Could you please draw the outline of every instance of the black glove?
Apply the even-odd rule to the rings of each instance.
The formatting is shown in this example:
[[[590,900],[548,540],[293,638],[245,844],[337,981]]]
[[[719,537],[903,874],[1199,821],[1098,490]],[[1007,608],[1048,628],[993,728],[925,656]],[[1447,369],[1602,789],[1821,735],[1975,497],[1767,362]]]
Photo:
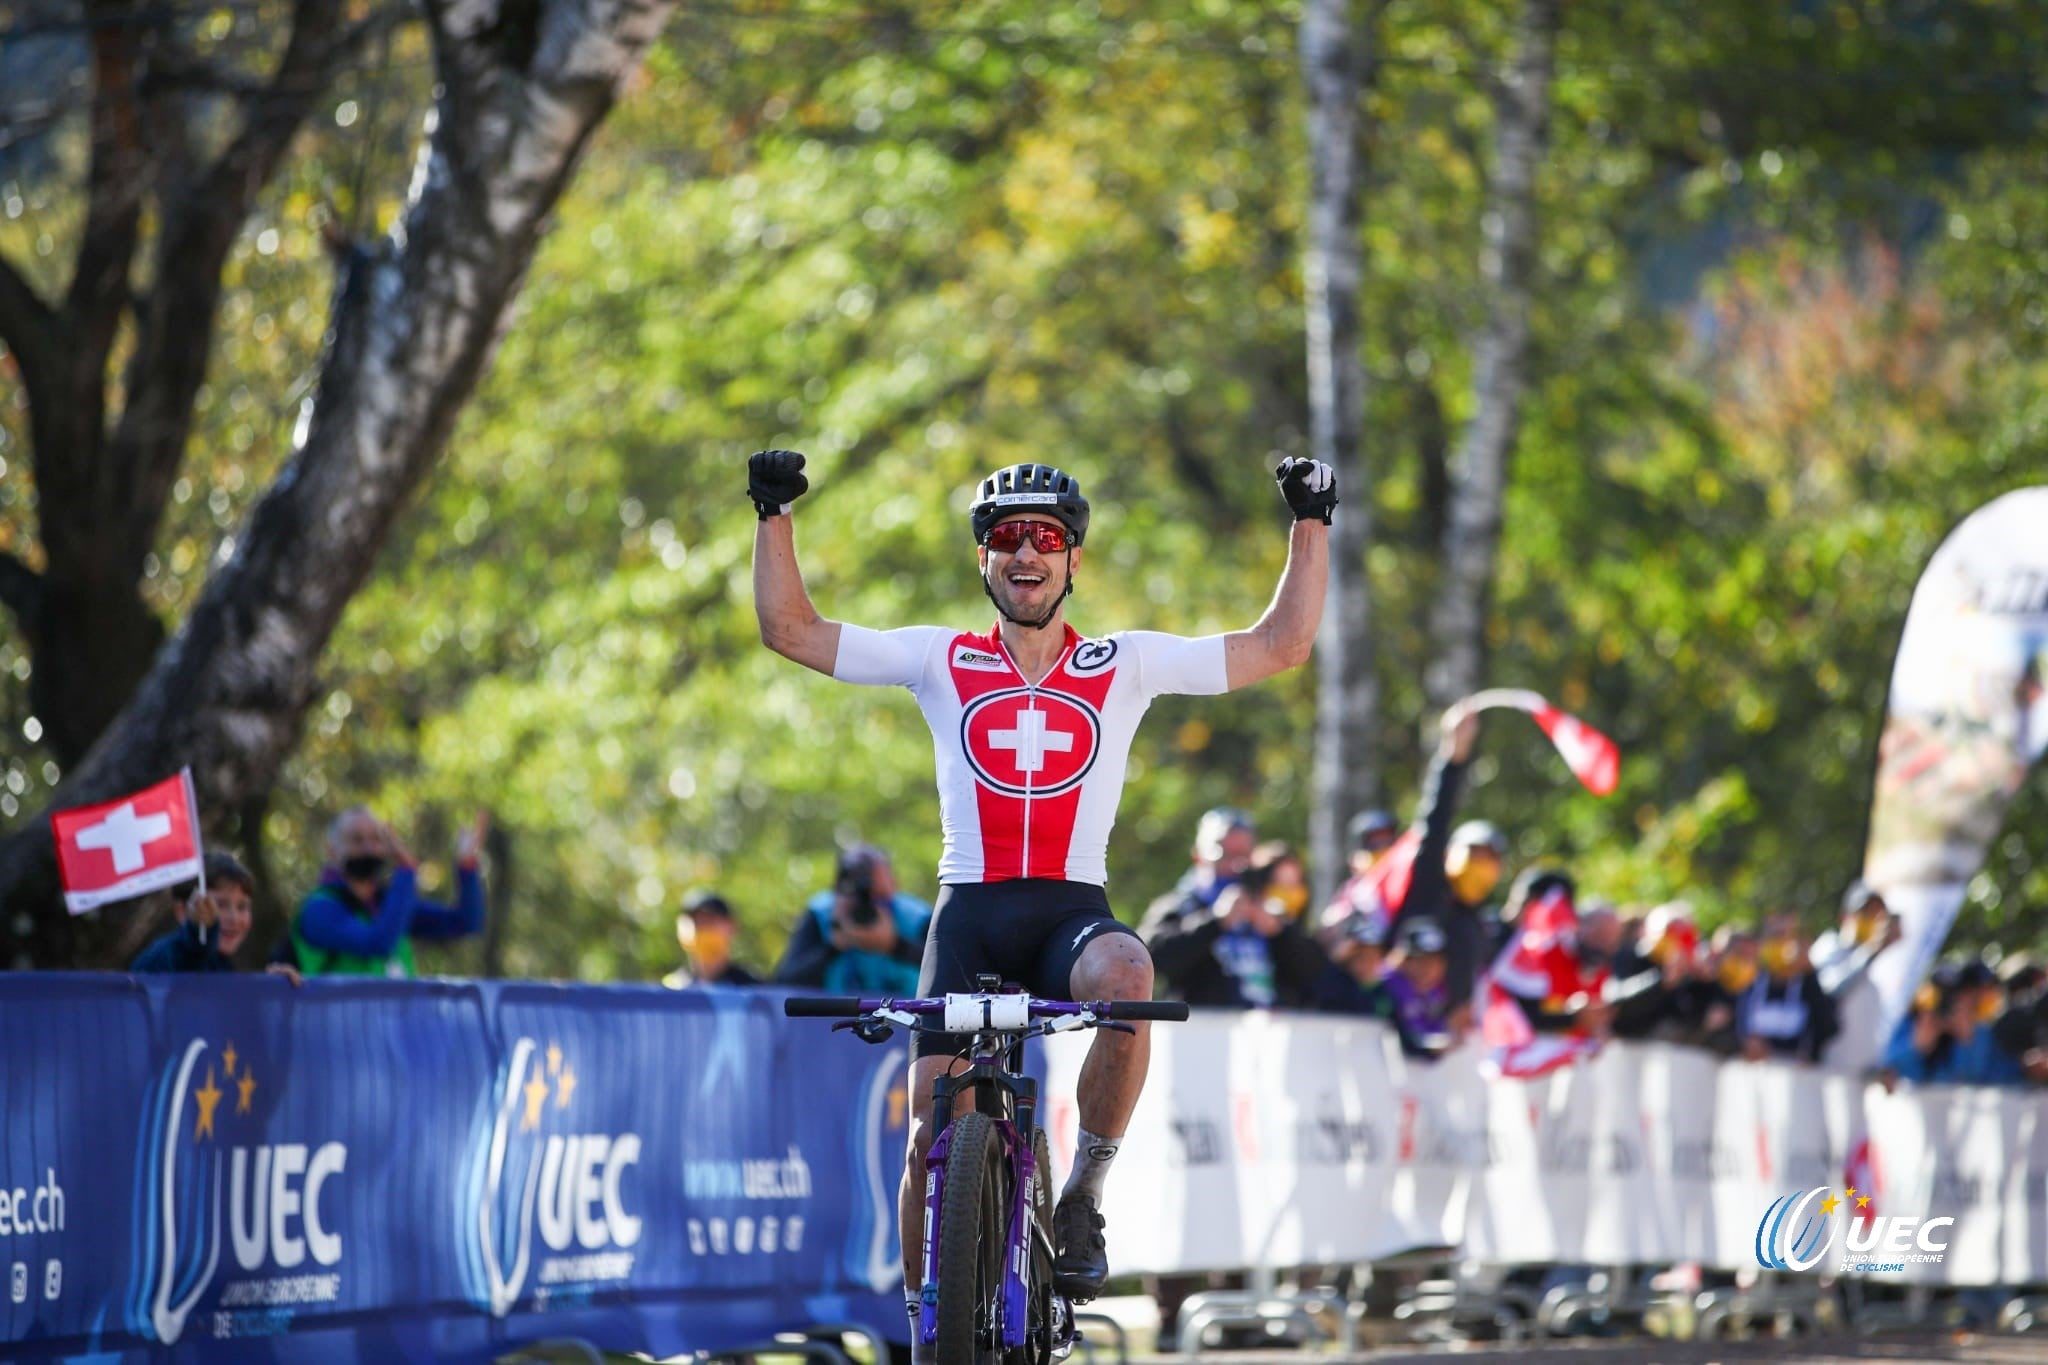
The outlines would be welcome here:
[[[748,492],[762,520],[787,512],[790,504],[809,489],[808,479],[802,472],[805,462],[804,454],[787,450],[765,450],[750,455],[748,463],[749,478]]]
[[[1323,462],[1307,458],[1291,457],[1281,462],[1274,471],[1283,496],[1297,521],[1317,519],[1328,525],[1338,501],[1333,470]]]

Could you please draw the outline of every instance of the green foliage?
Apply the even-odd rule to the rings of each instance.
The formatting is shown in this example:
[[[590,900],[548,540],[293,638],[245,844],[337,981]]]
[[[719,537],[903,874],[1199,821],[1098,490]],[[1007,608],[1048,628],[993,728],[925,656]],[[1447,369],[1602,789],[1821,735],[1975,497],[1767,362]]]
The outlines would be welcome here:
[[[685,12],[643,85],[594,146],[451,456],[344,622],[301,748],[272,802],[265,842],[283,884],[310,880],[326,816],[366,798],[435,855],[476,805],[492,807],[513,840],[508,971],[585,978],[654,976],[674,959],[671,916],[688,886],[716,882],[742,911],[741,956],[768,967],[803,896],[827,880],[833,841],[858,834],[893,849],[908,889],[929,896],[938,835],[928,735],[907,696],[840,686],[769,655],[752,623],[743,455],[768,444],[809,451],[815,487],[797,521],[812,593],[827,615],[874,625],[988,622],[963,518],[970,482],[994,464],[1043,457],[1076,470],[1098,509],[1072,615],[1082,629],[1230,630],[1258,616],[1284,557],[1283,514],[1267,471],[1303,445],[1298,230],[1306,187],[1290,20],[1252,3],[1118,3],[845,12],[826,5]],[[1715,917],[1789,906],[1819,919],[1857,863],[1890,656],[1913,582],[1939,537],[1967,511],[2044,468],[2042,150],[2009,101],[2028,11],[1957,6],[1946,38],[1911,4],[1752,4],[1571,8],[1560,49],[1554,152],[1544,174],[1537,373],[1515,466],[1492,632],[1495,682],[1537,687],[1616,735],[1626,755],[1621,793],[1604,803],[1575,790],[1533,726],[1491,719],[1471,807],[1513,830],[1519,857],[1570,858],[1589,888],[1626,901],[1686,895]],[[1507,41],[1502,6],[1388,7],[1373,113],[1366,312],[1378,621],[1390,789],[1409,799],[1428,721],[1418,715],[1442,453],[1466,413],[1492,73]],[[320,320],[325,277],[289,196],[344,177],[322,144],[279,209],[280,243],[240,258],[189,498],[160,558],[166,611],[189,601],[215,542],[275,467]],[[1111,853],[1114,901],[1130,915],[1178,872],[1199,810],[1242,803],[1284,837],[1304,829],[1314,682],[1308,670],[1235,697],[1162,702],[1141,732]],[[2039,932],[2048,879],[2037,782],[1998,848],[1959,931],[2020,944]],[[1789,65],[1835,75],[1811,88],[1781,78]],[[437,965],[474,967],[473,945]]]

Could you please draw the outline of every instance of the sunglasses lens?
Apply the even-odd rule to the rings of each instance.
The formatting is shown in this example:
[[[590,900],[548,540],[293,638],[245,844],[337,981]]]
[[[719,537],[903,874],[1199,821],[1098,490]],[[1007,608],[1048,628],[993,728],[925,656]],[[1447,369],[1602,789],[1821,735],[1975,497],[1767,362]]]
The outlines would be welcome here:
[[[986,542],[988,548],[999,553],[1014,553],[1020,550],[1028,535],[1035,549],[1042,554],[1051,554],[1066,549],[1068,542],[1068,534],[1065,527],[1055,523],[1031,521],[1002,523],[990,529]]]

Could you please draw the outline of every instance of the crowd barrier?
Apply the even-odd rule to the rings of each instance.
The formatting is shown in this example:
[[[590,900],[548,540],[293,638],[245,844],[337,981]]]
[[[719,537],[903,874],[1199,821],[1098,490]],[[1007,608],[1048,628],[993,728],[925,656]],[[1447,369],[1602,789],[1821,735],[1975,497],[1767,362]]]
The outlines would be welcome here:
[[[1592,1061],[1531,1081],[1488,1079],[1476,1047],[1428,1065],[1407,1060],[1381,1024],[1292,1014],[1201,1014],[1185,1025],[1154,1026],[1151,1078],[1106,1190],[1105,1210],[1118,1271],[1172,1272],[1368,1262],[1434,1246],[1489,1264],[1661,1265],[1693,1260],[1722,1270],[1801,1269],[1956,1287],[2048,1283],[2048,1095],[2036,1090],[1922,1086],[1887,1092],[1858,1078],[1789,1064],[1725,1062],[1698,1050],[1659,1045],[1612,1044]],[[1049,1047],[1046,1106],[1057,1178],[1063,1178],[1076,1122],[1072,1091],[1087,1041],[1058,1038]]]
[[[845,1323],[904,1338],[894,1213],[905,1130],[903,1047],[866,1048],[780,1016],[781,993],[453,982],[332,981],[17,974],[0,979],[0,1359],[93,1353],[98,1358],[485,1360],[523,1343],[572,1337],[659,1355],[747,1346],[805,1324]]]
[[[894,1207],[906,1118],[902,1044],[870,1049],[780,1016],[781,993],[429,982],[10,975],[0,981],[0,1356],[134,1358],[481,1360],[542,1339],[579,1338],[656,1355],[735,1348],[813,1324],[844,1323],[903,1338]],[[1153,1075],[1107,1190],[1113,1259],[1119,1271],[1171,1272],[1369,1261],[1436,1246],[1491,1264],[1662,1264],[1821,1269],[1951,1285],[2048,1283],[2048,1134],[2041,1092],[1920,1087],[1892,1093],[1807,1067],[1721,1062],[1695,1050],[1623,1045],[1538,1081],[1487,1080],[1475,1052],[1417,1066],[1378,1024],[1279,1014],[1210,1014],[1154,1030]],[[1067,1161],[1077,1120],[1071,1090],[1087,1041],[1058,1039],[1044,1058],[1055,1164]]]

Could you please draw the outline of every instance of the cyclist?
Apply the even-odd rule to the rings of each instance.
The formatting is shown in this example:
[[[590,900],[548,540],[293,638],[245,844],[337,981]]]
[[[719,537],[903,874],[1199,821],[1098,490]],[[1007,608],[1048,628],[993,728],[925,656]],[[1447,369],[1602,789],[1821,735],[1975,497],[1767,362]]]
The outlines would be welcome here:
[[[1270,606],[1250,629],[1198,639],[1136,631],[1084,638],[1063,617],[1087,539],[1090,510],[1077,479],[1050,465],[1029,463],[999,469],[982,482],[969,510],[981,581],[1000,618],[984,633],[923,625],[880,632],[823,618],[807,595],[796,558],[790,506],[810,487],[799,452],[766,450],[749,458],[749,493],[759,514],[752,569],[758,622],[764,644],[787,658],[848,683],[904,686],[917,698],[933,734],[944,838],[936,906],[917,987],[922,997],[971,990],[978,974],[995,974],[1045,997],[1081,1000],[1151,999],[1154,969],[1140,938],[1112,915],[1104,890],[1106,849],[1136,725],[1154,696],[1216,693],[1249,685],[1307,661],[1318,629],[1327,579],[1327,527],[1337,500],[1333,472],[1318,460],[1287,459],[1274,472],[1295,519],[1286,566]],[[1144,1082],[1150,1049],[1145,1024],[1130,1033],[1098,1032],[1079,1081],[1079,1150],[1055,1214],[1055,1283],[1077,1301],[1094,1297],[1108,1272],[1099,1195]],[[929,1114],[915,1105],[901,1207],[906,1296],[914,1316]],[[926,1096],[952,1059],[943,1042],[919,1038],[910,1094]]]

